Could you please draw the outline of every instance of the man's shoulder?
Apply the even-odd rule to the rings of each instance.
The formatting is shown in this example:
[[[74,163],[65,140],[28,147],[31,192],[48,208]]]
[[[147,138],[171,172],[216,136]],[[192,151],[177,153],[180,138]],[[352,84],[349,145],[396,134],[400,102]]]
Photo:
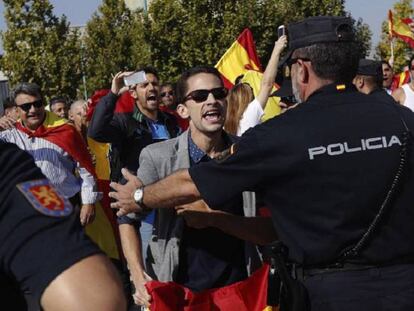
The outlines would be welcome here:
[[[177,150],[178,143],[181,138],[182,140],[182,135],[180,135],[180,136],[160,142],[154,143],[147,146],[142,150],[148,152],[150,152],[148,153],[159,155],[157,156],[169,155]]]

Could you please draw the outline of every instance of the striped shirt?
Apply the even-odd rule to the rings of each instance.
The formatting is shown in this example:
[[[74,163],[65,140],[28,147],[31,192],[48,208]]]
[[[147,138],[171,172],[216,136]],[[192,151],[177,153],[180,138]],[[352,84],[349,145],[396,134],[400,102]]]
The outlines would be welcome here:
[[[19,148],[28,152],[34,158],[36,165],[40,168],[42,172],[62,195],[67,198],[71,198],[80,192],[81,196],[82,204],[93,204],[100,198],[100,194],[97,190],[97,185],[94,177],[89,171],[82,167],[64,150],[55,144],[43,138],[34,137],[30,137],[25,133],[15,128],[0,132],[0,139],[4,141],[16,144]],[[75,171],[78,171],[79,178],[75,175]]]

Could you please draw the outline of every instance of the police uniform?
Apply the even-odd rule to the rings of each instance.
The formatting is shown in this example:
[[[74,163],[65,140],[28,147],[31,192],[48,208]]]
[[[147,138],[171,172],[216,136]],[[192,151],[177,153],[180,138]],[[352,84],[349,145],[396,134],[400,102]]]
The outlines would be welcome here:
[[[353,86],[331,84],[318,89],[297,107],[246,132],[238,143],[231,148],[230,156],[220,162],[202,163],[188,170],[202,197],[209,206],[218,206],[230,200],[242,191],[262,191],[265,203],[270,207],[275,228],[281,241],[288,246],[290,260],[304,268],[304,283],[308,289],[313,310],[414,310],[414,152],[409,153],[405,178],[391,209],[370,241],[357,258],[340,269],[328,269],[336,262],[344,250],[354,245],[366,231],[376,215],[393,181],[400,159],[402,134],[405,130],[402,119],[410,130],[414,131],[414,114],[407,109],[357,92]],[[326,32],[329,41],[334,41],[336,30],[342,26],[340,18],[319,17],[306,20],[303,24],[308,30],[290,29],[290,41],[294,40],[294,36],[318,31],[322,39]]]
[[[29,310],[39,310],[40,300],[44,290],[54,278],[78,261],[100,251],[85,235],[71,204],[65,199],[52,187],[36,165],[30,155],[12,144],[0,142],[0,261],[1,297],[0,302],[2,306],[13,306],[12,310],[25,310],[25,303],[21,301],[22,296],[14,290],[19,289],[28,299]]]

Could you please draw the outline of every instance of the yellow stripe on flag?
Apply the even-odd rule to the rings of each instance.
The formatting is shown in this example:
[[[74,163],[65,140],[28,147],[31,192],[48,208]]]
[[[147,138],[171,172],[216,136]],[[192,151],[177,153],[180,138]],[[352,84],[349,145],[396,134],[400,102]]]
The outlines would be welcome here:
[[[252,87],[255,97],[257,97],[260,89],[261,82],[263,75],[263,73],[252,70],[248,70],[241,81],[248,84]],[[262,118],[262,122],[266,121],[280,114],[281,110],[279,106],[280,97],[269,97],[268,101],[265,108],[263,117]],[[277,90],[276,87],[273,87],[271,93]]]
[[[105,143],[101,143],[94,140],[88,137],[87,141],[91,152],[95,158],[96,162],[95,167],[96,174],[98,179],[103,180],[109,180],[110,178],[110,166],[108,156],[109,148],[109,144]]]
[[[229,81],[233,83],[238,76],[246,72],[246,65],[250,65],[253,70],[260,70],[257,66],[250,58],[245,48],[236,40],[221,58],[215,66],[222,75]]]

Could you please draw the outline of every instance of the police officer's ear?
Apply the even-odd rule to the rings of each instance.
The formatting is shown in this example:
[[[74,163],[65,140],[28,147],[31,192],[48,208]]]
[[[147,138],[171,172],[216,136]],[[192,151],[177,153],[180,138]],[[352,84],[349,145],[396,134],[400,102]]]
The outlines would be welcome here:
[[[185,104],[179,104],[176,109],[176,110],[180,117],[184,119],[188,119],[190,118],[190,114],[189,110]]]
[[[311,67],[310,63],[309,61],[305,61],[301,59],[299,59],[297,63],[298,63],[297,74],[298,77],[300,82],[304,84],[306,84],[309,82],[309,78]]]
[[[358,90],[362,89],[364,85],[364,78],[361,76],[357,75],[353,80],[353,83]]]

